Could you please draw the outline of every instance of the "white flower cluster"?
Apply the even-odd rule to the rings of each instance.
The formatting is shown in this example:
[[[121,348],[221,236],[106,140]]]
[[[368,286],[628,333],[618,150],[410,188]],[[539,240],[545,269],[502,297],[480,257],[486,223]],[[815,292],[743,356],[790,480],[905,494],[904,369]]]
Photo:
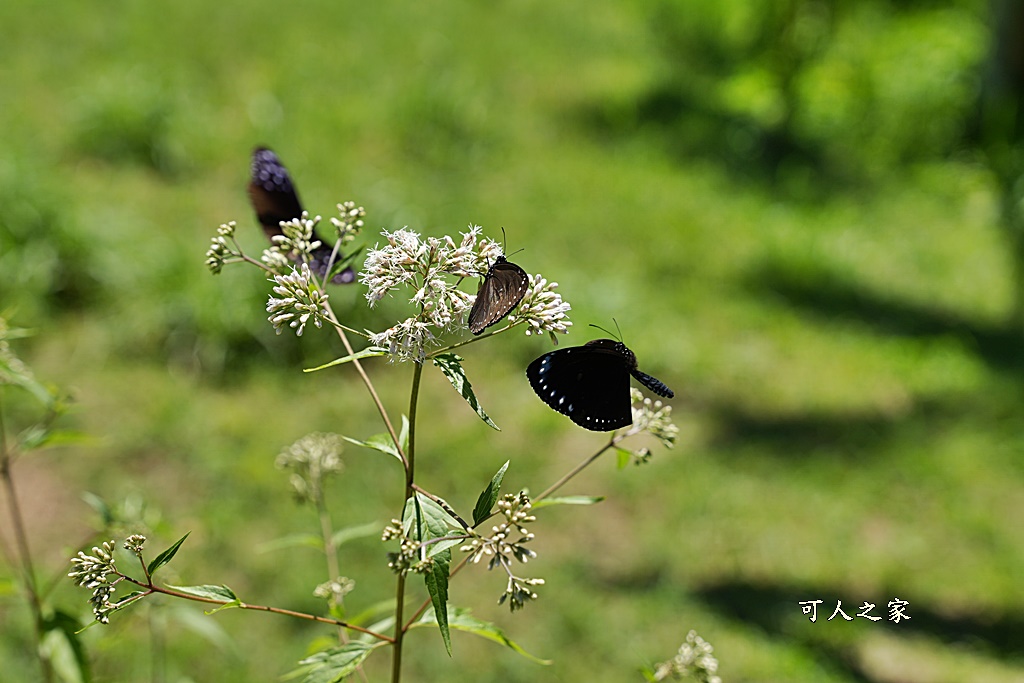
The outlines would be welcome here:
[[[367,215],[365,210],[362,206],[357,207],[354,201],[347,201],[337,205],[340,216],[340,218],[331,217],[331,222],[336,229],[341,245],[343,245],[353,240],[360,231],[364,225],[363,218]]]
[[[716,675],[719,663],[717,659],[712,655],[713,647],[695,632],[691,630],[674,658],[658,665],[654,673],[654,681],[666,680],[670,677],[675,680],[692,679],[700,683],[721,683],[721,678]]]
[[[307,263],[301,263],[298,269],[292,268],[289,274],[279,274],[274,276],[275,285],[272,291],[281,298],[271,296],[268,301],[266,311],[271,314],[268,318],[278,335],[286,325],[296,330],[296,335],[301,336],[307,323],[311,321],[317,327],[322,327],[323,320],[329,319],[329,310],[326,303],[330,296],[320,290]]]
[[[524,526],[537,520],[530,512],[531,504],[528,496],[522,491],[518,494],[507,494],[497,502],[498,511],[505,517],[505,521],[499,525],[492,526],[490,537],[476,536],[459,550],[470,553],[469,561],[477,563],[485,557],[489,557],[488,569],[493,569],[500,566],[508,575],[507,587],[499,600],[499,605],[509,599],[512,612],[522,608],[529,601],[539,597],[532,587],[545,584],[543,579],[520,577],[512,572],[510,556],[524,564],[536,556],[536,552],[524,546],[536,536]],[[518,538],[514,538],[514,534],[518,534]]]
[[[95,619],[101,623],[109,624],[109,615],[117,606],[110,601],[118,582],[122,579],[116,569],[113,551],[116,545],[114,539],[92,548],[92,556],[80,551],[77,556],[71,559],[74,570],[67,575],[75,581],[76,585],[93,590],[90,601]]]
[[[301,217],[280,223],[282,234],[274,235],[271,239],[274,245],[262,252],[261,261],[272,271],[276,273],[283,273],[285,268],[289,266],[291,261],[309,261],[314,251],[320,248],[321,242],[315,238],[315,227],[320,221],[322,217],[309,218],[308,212],[303,211]]]
[[[217,235],[211,239],[211,245],[206,254],[206,265],[213,274],[220,274],[223,265],[239,255],[228,243],[229,238],[233,243],[236,229],[236,223],[232,221],[220,225],[217,231]]]
[[[660,400],[652,400],[643,396],[639,390],[631,387],[630,391],[632,404],[633,424],[626,434],[627,436],[643,432],[647,432],[659,440],[667,448],[673,448],[679,429],[671,420],[672,406],[663,404]]]
[[[553,342],[557,343],[554,333],[567,333],[572,323],[567,318],[566,314],[571,308],[570,304],[562,299],[561,295],[553,291],[559,286],[557,282],[549,282],[538,274],[529,276],[529,285],[528,290],[515,312],[509,317],[512,323],[523,321],[527,322],[526,336],[548,332]]]
[[[372,307],[394,289],[405,286],[414,291],[408,302],[419,308],[419,313],[370,338],[371,343],[388,349],[394,358],[421,362],[425,359],[427,346],[436,342],[437,335],[448,330],[461,321],[473,303],[473,296],[458,289],[459,280],[486,272],[487,264],[501,255],[501,247],[491,240],[482,237],[480,226],[471,226],[458,245],[450,236],[421,238],[418,233],[405,229],[382,233],[388,243],[369,250],[361,274],[360,282],[368,287],[366,298]]]
[[[343,445],[343,438],[337,434],[316,432],[304,436],[284,450],[276,457],[275,464],[279,469],[291,469],[290,483],[299,499],[316,503],[321,499],[323,491],[323,483],[327,476],[341,471],[344,465],[341,456]]]

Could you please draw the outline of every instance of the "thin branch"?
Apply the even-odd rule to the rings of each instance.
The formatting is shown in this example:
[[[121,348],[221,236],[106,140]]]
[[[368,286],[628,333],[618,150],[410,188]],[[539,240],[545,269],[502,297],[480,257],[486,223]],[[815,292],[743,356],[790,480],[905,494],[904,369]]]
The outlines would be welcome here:
[[[578,474],[584,469],[596,460],[605,452],[616,445],[621,440],[617,436],[613,436],[606,444],[595,453],[584,460],[567,473],[560,478],[537,496],[532,498],[533,501],[539,501],[549,496]]]

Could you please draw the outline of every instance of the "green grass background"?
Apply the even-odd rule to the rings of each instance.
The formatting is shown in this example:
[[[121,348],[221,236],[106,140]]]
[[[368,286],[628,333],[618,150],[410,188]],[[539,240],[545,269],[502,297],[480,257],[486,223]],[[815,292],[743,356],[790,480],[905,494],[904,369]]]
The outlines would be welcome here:
[[[92,490],[149,525],[153,553],[191,530],[192,534],[170,569],[177,584],[228,583],[245,601],[318,611],[311,589],[323,579],[323,562],[313,551],[263,552],[261,545],[316,523],[288,494],[286,476],[272,466],[278,451],[309,431],[335,431],[363,439],[381,428],[360,384],[348,369],[305,375],[299,371],[342,353],[327,333],[276,337],[264,318],[267,285],[256,270],[238,267],[210,277],[202,257],[217,224],[236,218],[248,249],[263,249],[244,191],[251,147],[265,143],[280,152],[312,213],[331,214],[335,203],[351,198],[367,208],[367,241],[382,227],[449,235],[475,222],[495,237],[503,226],[518,264],[559,282],[576,324],[564,344],[584,343],[615,318],[643,368],[673,386],[680,443],[645,467],[616,471],[610,458],[565,489],[608,497],[599,507],[545,509],[536,524],[538,556],[526,573],[546,578],[540,600],[515,616],[493,603],[505,585],[497,574],[467,572],[452,583],[451,601],[495,622],[526,649],[555,663],[543,668],[491,643],[456,633],[450,660],[433,632],[414,632],[405,655],[408,681],[630,681],[642,665],[670,658],[691,628],[713,643],[727,681],[1007,681],[1024,679],[1024,487],[1021,337],[1000,327],[1012,307],[1012,264],[998,222],[998,198],[986,167],[962,153],[894,166],[868,183],[843,183],[797,173],[779,185],[736,171],[721,155],[681,153],[678,132],[646,121],[637,105],[675,69],[656,37],[653,3],[510,2],[384,3],[326,2],[26,3],[0,3],[0,305],[38,335],[17,347],[40,377],[72,389],[78,405],[67,422],[95,440],[19,461],[16,471],[41,573],[59,576],[96,521],[79,493]],[[541,405],[522,376],[528,362],[550,348],[545,340],[506,335],[465,349],[466,369],[500,434],[481,424],[436,371],[425,375],[418,466],[419,482],[467,512],[494,470],[511,458],[506,488],[539,490],[604,442]],[[231,611],[208,617],[192,604],[156,600],[85,633],[96,681],[275,681],[326,630],[281,617]],[[393,461],[352,447],[330,500],[341,524],[384,523],[400,510],[401,476]],[[34,680],[26,613],[10,566],[1,565],[0,654],[6,681]],[[380,542],[370,537],[347,546],[344,572],[358,582],[349,604],[357,611],[393,595]],[[383,329],[405,314],[399,300],[370,311],[356,286],[332,290],[331,301],[354,328]],[[881,614],[894,596],[909,601],[910,622],[825,621],[839,599],[850,615],[866,600]],[[407,403],[409,367],[369,363],[385,400],[397,415]],[[86,616],[86,595],[62,584],[52,601]],[[818,623],[808,623],[797,602],[823,599]],[[369,665],[369,680],[386,680],[387,656]]]

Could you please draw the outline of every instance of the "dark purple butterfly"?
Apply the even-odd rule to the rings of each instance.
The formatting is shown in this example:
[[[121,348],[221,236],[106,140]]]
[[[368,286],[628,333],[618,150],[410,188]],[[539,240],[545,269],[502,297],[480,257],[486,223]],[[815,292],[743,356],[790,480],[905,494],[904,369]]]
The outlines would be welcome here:
[[[279,223],[299,218],[303,210],[294,185],[287,170],[273,151],[267,148],[259,147],[253,150],[251,170],[251,177],[248,187],[248,193],[262,228],[268,239],[283,233]],[[309,267],[320,278],[325,277],[334,248],[324,243],[312,253]],[[355,273],[350,267],[332,276],[331,284],[352,283],[355,279]],[[335,261],[340,261],[343,256],[339,253]]]
[[[528,368],[526,374],[535,392],[549,407],[567,416],[578,425],[593,431],[611,431],[633,424],[629,385],[630,375],[661,397],[673,398],[674,392],[659,380],[640,371],[634,353],[622,343],[611,339],[597,339],[582,346],[559,349],[543,355],[533,361]]]
[[[520,303],[528,288],[528,277],[525,271],[517,265],[507,261],[504,256],[499,256],[495,263],[491,265],[478,289],[476,299],[469,315],[469,329],[475,335],[481,334],[484,329],[498,322]]]

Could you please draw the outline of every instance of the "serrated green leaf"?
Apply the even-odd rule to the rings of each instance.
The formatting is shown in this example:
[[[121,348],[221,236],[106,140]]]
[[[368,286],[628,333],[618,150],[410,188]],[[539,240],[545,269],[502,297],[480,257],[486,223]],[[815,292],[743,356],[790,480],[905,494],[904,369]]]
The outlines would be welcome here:
[[[169,562],[174,556],[180,547],[190,534],[192,532],[188,532],[176,542],[157,556],[148,566],[147,571],[151,578],[157,570]]]
[[[167,588],[173,590],[196,597],[204,598],[228,602],[238,602],[237,596],[229,587],[222,585],[173,586],[168,584]]]
[[[548,506],[557,505],[592,505],[603,501],[605,496],[586,496],[578,495],[576,496],[552,497],[531,503],[531,508],[536,509]]]
[[[462,358],[454,353],[442,353],[432,358],[433,364],[439,368],[456,390],[467,402],[487,425],[499,431],[500,429],[485,412],[473,392],[472,387],[461,364]]]
[[[498,498],[502,481],[509,465],[511,461],[506,461],[492,478],[488,485],[480,494],[476,503],[473,514],[473,523],[474,527],[479,524],[490,515],[492,509]]]
[[[436,619],[448,656],[452,656],[452,650],[449,625],[447,617],[448,588],[450,559],[445,561],[440,555],[435,557],[430,570],[424,574],[425,583],[433,605],[434,612],[445,617]],[[450,558],[450,551],[447,556]]]
[[[322,652],[317,653],[299,662],[300,667],[285,677],[292,679],[302,676],[302,683],[337,683],[355,672],[359,667],[378,645],[374,645],[357,642],[351,642],[344,645]]]
[[[357,445],[384,453],[392,456],[401,461],[401,456],[396,448],[389,434],[384,433],[373,435],[365,441],[363,441],[345,436],[341,437],[351,443]]]
[[[385,355],[388,353],[388,350],[380,347],[371,346],[353,354],[342,357],[316,367],[303,369],[303,372],[309,373],[318,371],[353,361],[354,360]]]
[[[403,527],[406,534],[413,538],[424,541],[445,537],[455,523],[449,514],[437,503],[424,495],[418,493],[407,500],[403,516]],[[446,610],[448,595],[448,583],[451,555],[450,546],[438,549],[430,555],[433,563],[430,571],[424,574],[425,583],[435,609]],[[451,655],[450,633],[446,622],[439,624],[441,633],[447,652]]]
[[[376,536],[380,536],[382,528],[380,524],[376,522],[372,522],[363,525],[348,527],[339,530],[334,533],[332,537],[332,541],[336,547],[353,540],[361,538]]]
[[[453,528],[460,528],[457,522],[436,502],[423,494],[417,493],[416,496],[408,499],[403,514],[403,529],[407,535],[421,541],[444,537]],[[417,520],[419,524],[417,529]]]
[[[468,609],[460,608],[449,608],[447,612],[447,622],[450,628],[474,634],[502,645],[538,664],[551,665],[551,660],[544,660],[529,653],[516,643],[507,637],[503,631],[493,624],[473,617]],[[436,625],[437,621],[434,610],[427,610],[413,627],[424,625]]]

